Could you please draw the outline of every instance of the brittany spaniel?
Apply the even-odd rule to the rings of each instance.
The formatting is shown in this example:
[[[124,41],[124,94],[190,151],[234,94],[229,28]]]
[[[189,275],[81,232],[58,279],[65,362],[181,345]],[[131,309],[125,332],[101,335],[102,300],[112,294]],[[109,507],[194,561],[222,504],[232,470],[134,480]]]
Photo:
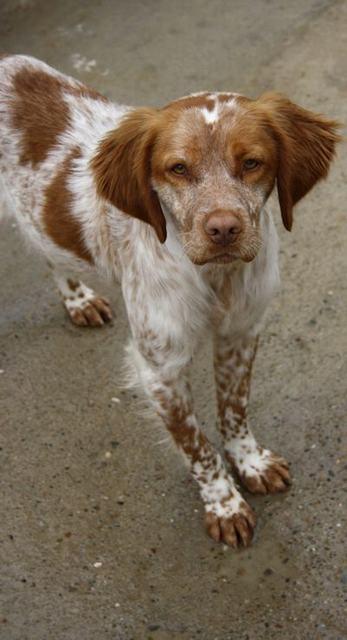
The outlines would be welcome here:
[[[274,493],[286,490],[291,480],[286,459],[257,444],[246,417],[252,366],[265,310],[279,283],[277,234],[266,202],[276,183],[283,224],[288,231],[292,226],[294,205],[328,172],[338,138],[337,124],[298,106],[279,94],[265,94],[255,101],[237,94],[204,92],[179,99],[162,108],[133,108],[112,103],[97,92],[29,56],[3,56],[0,62],[0,197],[5,209],[15,216],[22,229],[47,258],[70,319],[79,326],[99,326],[111,319],[110,304],[70,272],[83,265],[90,265],[120,281],[132,335],[128,350],[138,381],[174,439],[200,489],[208,535],[233,547],[251,543],[256,516],[236,487],[231,469],[250,493]],[[205,332],[213,333],[220,432],[224,449],[223,459],[201,430],[193,408],[187,368]]]

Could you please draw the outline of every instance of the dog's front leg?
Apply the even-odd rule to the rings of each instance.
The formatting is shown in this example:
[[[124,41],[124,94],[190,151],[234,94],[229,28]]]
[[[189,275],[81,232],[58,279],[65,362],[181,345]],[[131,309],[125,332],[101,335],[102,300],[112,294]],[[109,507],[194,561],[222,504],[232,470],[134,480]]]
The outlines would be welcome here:
[[[256,354],[258,338],[253,336],[230,341],[225,335],[215,335],[215,370],[219,416],[220,420],[219,426],[223,440],[226,458],[237,473],[243,485],[252,493],[273,493],[285,490],[289,484],[290,478],[287,463],[283,458],[258,445],[252,432],[248,425],[247,414],[252,366]]]
[[[166,353],[163,359],[157,350],[154,357],[153,349],[147,348],[141,352],[135,345],[134,356],[138,374],[147,395],[150,399],[157,413],[161,417],[186,461],[192,475],[198,483],[205,510],[205,524],[210,537],[217,541],[221,540],[233,547],[240,545],[247,546],[251,540],[255,523],[255,517],[251,509],[239,493],[231,476],[227,473],[222,460],[200,428],[193,410],[191,394],[185,366],[173,372],[167,366],[170,354]],[[158,362],[166,363],[161,366]]]

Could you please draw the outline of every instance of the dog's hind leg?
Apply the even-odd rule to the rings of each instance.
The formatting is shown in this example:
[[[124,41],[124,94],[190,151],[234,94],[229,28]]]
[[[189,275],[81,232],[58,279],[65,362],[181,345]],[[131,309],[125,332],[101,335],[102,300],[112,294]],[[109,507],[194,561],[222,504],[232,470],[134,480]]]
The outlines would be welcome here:
[[[77,325],[84,327],[88,326],[95,327],[99,327],[112,320],[112,312],[108,300],[100,296],[80,280],[58,269],[54,265],[50,264],[55,282],[62,298],[64,306],[72,322]]]

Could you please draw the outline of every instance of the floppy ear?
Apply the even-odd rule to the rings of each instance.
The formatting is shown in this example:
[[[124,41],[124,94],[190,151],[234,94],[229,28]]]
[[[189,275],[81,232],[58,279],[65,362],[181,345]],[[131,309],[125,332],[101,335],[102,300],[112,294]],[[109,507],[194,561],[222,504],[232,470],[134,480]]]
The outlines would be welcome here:
[[[292,227],[293,217],[292,211],[295,204],[308,193],[317,182],[327,176],[330,164],[335,154],[335,146],[341,139],[337,132],[340,125],[319,115],[301,108],[279,94],[266,94],[260,98],[260,102],[266,107],[279,148],[278,159],[277,184],[278,194],[283,223],[286,229],[290,231]]]
[[[166,222],[157,195],[151,185],[151,155],[156,133],[156,125],[159,113],[153,109],[140,108],[133,111],[124,117],[119,127],[108,133],[99,146],[96,155],[92,158],[91,167],[95,175],[98,193],[122,211],[152,225],[161,243],[165,242],[166,236]]]

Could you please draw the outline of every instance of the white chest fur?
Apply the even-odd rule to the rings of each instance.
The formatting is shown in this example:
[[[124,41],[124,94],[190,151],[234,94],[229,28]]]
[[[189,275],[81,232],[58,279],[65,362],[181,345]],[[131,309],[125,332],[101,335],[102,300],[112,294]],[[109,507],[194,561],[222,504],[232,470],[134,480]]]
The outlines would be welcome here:
[[[279,283],[277,252],[278,242],[276,231],[270,213],[263,211],[261,219],[263,244],[257,256],[251,263],[237,263],[202,267],[193,265],[184,253],[171,222],[168,220],[168,239],[164,246],[160,246],[150,227],[134,220],[130,223],[136,226],[128,236],[133,239],[125,243],[126,249],[120,249],[120,260],[122,267],[122,289],[133,334],[138,341],[145,341],[145,347],[149,342],[158,355],[163,354],[162,363],[167,357],[167,367],[171,363],[175,368],[179,364],[183,365],[190,360],[204,331],[213,324],[217,325],[220,333],[235,339],[258,332],[267,305]]]

